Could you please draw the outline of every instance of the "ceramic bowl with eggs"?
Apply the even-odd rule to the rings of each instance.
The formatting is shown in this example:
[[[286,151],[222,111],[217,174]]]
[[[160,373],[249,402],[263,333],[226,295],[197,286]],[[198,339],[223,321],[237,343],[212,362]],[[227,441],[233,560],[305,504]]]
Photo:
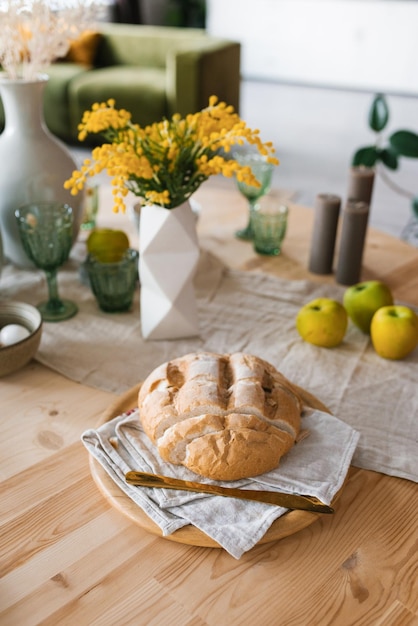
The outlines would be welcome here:
[[[42,331],[42,318],[40,313],[37,308],[26,303],[14,301],[4,301],[0,303],[0,376],[5,376],[21,368],[34,357],[38,349],[40,343]]]

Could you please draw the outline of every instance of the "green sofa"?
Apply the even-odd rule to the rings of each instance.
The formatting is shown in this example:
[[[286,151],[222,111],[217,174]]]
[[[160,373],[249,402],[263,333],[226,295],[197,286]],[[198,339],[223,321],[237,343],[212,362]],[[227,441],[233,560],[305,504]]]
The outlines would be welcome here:
[[[96,42],[91,65],[64,61],[55,62],[47,71],[49,78],[45,91],[44,106],[45,120],[50,131],[63,140],[70,143],[77,143],[77,127],[85,110],[89,109],[94,102],[102,102],[111,98],[115,99],[117,108],[125,108],[131,112],[133,121],[141,125],[146,125],[179,112],[182,116],[205,107],[211,94],[232,105],[239,114],[240,84],[240,43],[210,36],[204,30],[158,26],[103,23],[100,27],[100,36]]]

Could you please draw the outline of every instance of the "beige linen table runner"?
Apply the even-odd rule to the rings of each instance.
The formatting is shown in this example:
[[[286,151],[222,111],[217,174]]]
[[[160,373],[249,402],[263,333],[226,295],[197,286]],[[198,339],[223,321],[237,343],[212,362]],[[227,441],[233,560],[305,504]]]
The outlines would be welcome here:
[[[418,350],[401,362],[383,360],[374,353],[369,338],[350,323],[345,340],[337,349],[324,349],[305,343],[295,329],[295,317],[300,307],[311,299],[323,296],[342,300],[343,288],[336,285],[320,285],[306,280],[290,281],[264,274],[225,269],[210,253],[202,251],[196,282],[198,301],[200,336],[193,339],[170,341],[144,341],[141,337],[138,296],[131,313],[109,314],[100,312],[90,289],[79,281],[79,259],[74,259],[59,271],[60,294],[78,301],[79,313],[73,318],[61,323],[45,323],[37,360],[70,378],[94,387],[121,394],[145,378],[152,369],[166,360],[197,350],[220,352],[242,351],[255,354],[269,361],[294,382],[317,396],[334,414],[361,434],[353,459],[353,465],[418,482]],[[0,278],[0,297],[36,304],[47,292],[42,272],[16,269],[6,265]]]

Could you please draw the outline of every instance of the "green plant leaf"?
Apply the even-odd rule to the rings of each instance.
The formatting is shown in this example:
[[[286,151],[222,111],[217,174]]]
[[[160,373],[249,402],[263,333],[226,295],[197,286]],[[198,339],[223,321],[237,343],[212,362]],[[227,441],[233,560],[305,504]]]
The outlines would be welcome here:
[[[374,99],[371,108],[369,112],[369,125],[372,130],[376,132],[382,131],[386,126],[388,122],[389,118],[389,110],[384,95],[380,94],[377,94]]]
[[[418,218],[418,196],[416,196],[412,201],[412,206],[413,212],[416,218]]]
[[[398,169],[399,161],[398,154],[389,147],[381,150],[380,153],[380,159],[383,164],[390,169],[394,170]]]
[[[374,146],[369,146],[358,149],[355,153],[352,160],[352,166],[358,166],[373,167],[379,159],[379,150]]]
[[[405,130],[401,130],[394,133],[389,137],[389,141],[392,149],[400,155],[413,158],[418,158],[418,135],[411,131]]]

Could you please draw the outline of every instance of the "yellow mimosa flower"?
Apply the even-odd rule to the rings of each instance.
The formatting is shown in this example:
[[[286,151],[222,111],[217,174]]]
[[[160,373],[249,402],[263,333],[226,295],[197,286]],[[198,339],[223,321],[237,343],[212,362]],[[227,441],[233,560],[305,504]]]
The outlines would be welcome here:
[[[193,194],[205,180],[211,176],[221,174],[226,177],[236,176],[239,180],[251,185],[259,185],[249,166],[242,166],[229,156],[233,147],[250,144],[271,163],[278,164],[273,145],[269,142],[263,143],[259,135],[259,131],[248,128],[231,106],[219,101],[216,96],[210,96],[208,107],[197,113],[189,114],[184,118],[177,114],[145,127],[134,124],[128,111],[115,109],[115,100],[94,104],[83,116],[79,128],[79,140],[85,140],[89,134],[101,134],[107,142],[93,150],[91,158],[84,161],[79,171],[75,171],[70,179],[63,185],[75,195],[85,186],[87,178],[105,170],[112,178],[115,212],[124,208],[124,199],[129,190],[142,198],[145,203],[158,204],[169,209],[179,206]]]

